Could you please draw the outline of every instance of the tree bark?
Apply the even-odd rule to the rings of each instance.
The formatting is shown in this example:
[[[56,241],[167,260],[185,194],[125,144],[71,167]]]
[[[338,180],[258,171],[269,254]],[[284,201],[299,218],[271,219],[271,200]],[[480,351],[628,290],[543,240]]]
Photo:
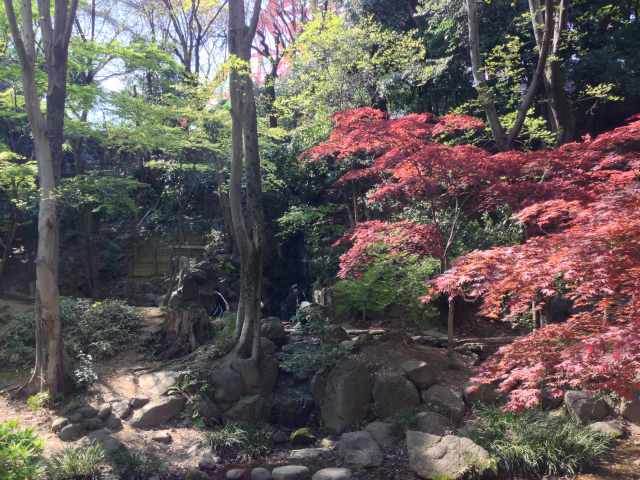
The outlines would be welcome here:
[[[558,56],[562,33],[566,26],[566,16],[569,0],[559,0],[554,15],[554,29],[551,53],[543,76],[543,80],[550,110],[552,130],[556,132],[557,144],[560,145],[575,140],[576,132],[576,122],[574,112],[570,101],[564,89],[565,80],[563,67]],[[529,0],[529,6],[532,19],[533,31],[537,46],[541,48],[544,32],[542,27],[546,23],[545,13],[539,0]]]
[[[455,299],[449,299],[448,306],[448,311],[447,332],[448,336],[447,345],[447,354],[450,360],[454,359],[453,358],[454,350],[454,338],[455,316]]]
[[[258,148],[257,118],[253,85],[249,72],[251,44],[255,33],[260,11],[260,0],[255,0],[249,26],[245,20],[244,0],[229,0],[229,53],[241,61],[241,70],[235,67],[230,74],[230,86],[232,129],[232,157],[230,187],[230,206],[235,242],[241,259],[239,304],[236,325],[236,344],[234,348],[235,355],[244,358],[258,359],[260,352],[259,318],[262,283],[262,261],[263,223],[260,160]],[[243,172],[246,177],[246,205],[243,209],[242,194],[242,182]]]
[[[494,97],[482,73],[484,68],[480,53],[479,26],[479,18],[477,4],[477,0],[465,0],[467,11],[471,60],[474,83],[480,101],[484,109],[498,149],[503,151],[511,149],[514,141],[520,133],[525,121],[527,112],[532,104],[547,66],[552,44],[554,17],[551,13],[553,9],[553,0],[545,0],[545,21],[537,65],[526,92],[516,112],[516,120],[508,132],[503,128],[498,115]]]
[[[25,387],[25,392],[47,389],[53,397],[64,393],[64,354],[61,323],[59,312],[58,272],[59,258],[59,224],[55,191],[60,175],[63,153],[62,149],[69,39],[79,0],[55,0],[53,12],[49,0],[37,0],[40,29],[48,79],[46,99],[46,116],[41,112],[36,80],[36,38],[33,26],[34,22],[31,0],[20,0],[21,27],[18,23],[12,0],[4,0],[9,26],[21,67],[26,109],[33,136],[35,154],[38,165],[40,192],[38,219],[38,240],[36,264],[36,360],[32,377]]]

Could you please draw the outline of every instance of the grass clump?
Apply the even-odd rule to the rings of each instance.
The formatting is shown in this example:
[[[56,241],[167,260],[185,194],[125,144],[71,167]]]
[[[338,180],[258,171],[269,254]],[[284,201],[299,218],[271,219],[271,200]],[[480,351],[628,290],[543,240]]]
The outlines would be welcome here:
[[[49,392],[41,392],[36,394],[32,395],[27,399],[26,403],[29,409],[34,413],[39,411],[49,404],[50,400],[50,396]]]
[[[476,409],[478,423],[469,435],[475,442],[485,448],[498,461],[499,469],[512,475],[574,475],[593,465],[609,450],[610,440],[607,435],[593,431],[568,417],[553,417],[539,410],[528,410],[521,412],[506,412],[495,406],[483,406]]]
[[[53,457],[47,463],[47,474],[49,480],[96,480],[100,478],[102,469],[105,465],[105,453],[102,447],[96,443],[86,447],[68,448],[64,450],[61,454]]]
[[[167,468],[160,458],[150,453],[140,450],[120,448],[110,455],[113,472],[119,478],[130,480],[146,480],[155,475],[162,473]]]
[[[18,423],[14,421],[0,422],[0,479],[5,480],[35,480],[43,478],[44,474],[44,467],[42,459],[42,454],[44,450],[44,443],[35,433],[32,429],[28,428],[23,429],[19,427]]]
[[[206,442],[216,454],[226,459],[246,462],[263,456],[269,453],[272,448],[272,441],[273,429],[268,425],[256,425],[256,426],[232,423],[228,423],[206,434]]]

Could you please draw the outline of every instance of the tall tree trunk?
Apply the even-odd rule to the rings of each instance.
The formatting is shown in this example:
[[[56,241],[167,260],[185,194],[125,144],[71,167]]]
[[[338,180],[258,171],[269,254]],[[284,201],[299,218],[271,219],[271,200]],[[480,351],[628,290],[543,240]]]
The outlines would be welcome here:
[[[537,65],[526,92],[521,101],[516,113],[516,118],[511,128],[506,132],[499,119],[494,97],[482,72],[484,68],[480,53],[479,26],[479,20],[477,0],[466,0],[470,48],[470,53],[474,83],[480,101],[484,109],[498,149],[503,150],[511,149],[514,141],[520,133],[525,121],[527,113],[532,104],[541,82],[547,65],[549,56],[551,52],[554,20],[553,12],[553,0],[545,0],[545,21]]]
[[[563,31],[566,26],[566,19],[569,0],[560,0],[554,11],[554,30],[551,54],[544,72],[543,79],[552,119],[551,124],[552,130],[556,132],[558,144],[563,144],[574,140],[576,135],[576,122],[574,112],[570,101],[564,89],[565,80],[563,67],[558,56]],[[529,7],[532,19],[533,31],[537,46],[541,50],[545,22],[546,24],[545,12],[541,5],[539,0],[529,0]]]
[[[36,267],[36,362],[31,380],[25,387],[26,392],[46,388],[53,397],[64,392],[64,352],[58,300],[59,225],[55,190],[60,176],[63,153],[62,149],[69,39],[79,0],[55,0],[53,11],[48,0],[38,0],[41,45],[44,52],[48,81],[46,118],[39,107],[41,99],[36,84],[36,40],[31,0],[20,0],[21,27],[18,23],[12,0],[4,0],[9,26],[21,67],[26,109],[33,135],[35,154],[38,164],[40,191],[38,219],[38,239]]]
[[[252,81],[249,73],[244,68],[231,70],[230,76],[230,87],[232,126],[232,160],[230,186],[230,208],[235,240],[241,261],[241,286],[236,329],[237,342],[234,351],[237,356],[257,360],[260,352],[259,322],[262,287],[262,259],[263,225],[261,177],[255,100]],[[229,52],[243,63],[243,67],[249,67],[251,43],[254,37],[260,10],[260,0],[255,0],[249,27],[245,22],[244,0],[229,0]],[[243,209],[241,180],[244,172],[246,176],[246,205]]]

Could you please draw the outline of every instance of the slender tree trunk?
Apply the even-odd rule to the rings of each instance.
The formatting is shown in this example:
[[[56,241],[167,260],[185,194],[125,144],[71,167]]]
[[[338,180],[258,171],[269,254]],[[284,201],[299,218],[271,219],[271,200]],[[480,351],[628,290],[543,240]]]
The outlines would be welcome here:
[[[549,56],[551,51],[553,32],[554,17],[552,13],[553,7],[553,0],[545,0],[545,8],[546,16],[543,37],[541,43],[538,61],[526,92],[519,105],[513,126],[506,132],[500,121],[493,95],[482,72],[484,68],[480,53],[479,26],[479,20],[477,0],[466,0],[471,60],[474,83],[480,101],[484,109],[498,149],[505,150],[512,148],[513,142],[521,131],[528,111],[532,104],[544,74]]]
[[[454,359],[453,358],[454,352],[453,348],[454,344],[455,308],[455,299],[449,299],[448,306],[447,337],[448,335],[447,348],[447,354],[450,360]]]
[[[574,140],[576,133],[576,121],[572,106],[564,89],[565,78],[563,68],[558,55],[563,31],[566,26],[566,14],[569,0],[560,0],[554,15],[554,30],[551,54],[544,72],[543,80],[550,110],[552,130],[557,134],[557,144],[563,144]],[[541,50],[545,21],[545,13],[539,0],[529,0],[529,6],[532,19],[533,31],[537,46]]]
[[[261,177],[256,111],[252,80],[248,72],[233,69],[230,74],[230,88],[232,123],[232,163],[230,185],[230,208],[235,240],[241,259],[241,287],[235,337],[237,341],[234,351],[237,356],[257,360],[260,352],[259,318],[262,287],[262,259],[263,225]],[[250,61],[250,50],[257,24],[260,7],[260,0],[255,0],[251,20],[248,27],[245,22],[244,0],[229,0],[229,52],[248,66]],[[242,203],[242,187],[241,183],[243,172],[246,176],[246,205],[244,209]]]
[[[69,39],[79,0],[55,0],[52,11],[50,1],[38,0],[41,47],[44,54],[48,79],[48,88],[46,98],[46,118],[40,108],[41,97],[38,92],[36,80],[36,36],[34,30],[34,20],[31,0],[20,0],[21,25],[19,27],[12,0],[4,0],[9,26],[21,67],[26,109],[33,136],[35,154],[38,164],[40,191],[38,219],[38,241],[36,263],[36,361],[32,377],[25,387],[26,392],[46,388],[53,397],[64,393],[64,351],[58,301],[59,225],[55,190],[60,176],[63,154],[62,149]]]

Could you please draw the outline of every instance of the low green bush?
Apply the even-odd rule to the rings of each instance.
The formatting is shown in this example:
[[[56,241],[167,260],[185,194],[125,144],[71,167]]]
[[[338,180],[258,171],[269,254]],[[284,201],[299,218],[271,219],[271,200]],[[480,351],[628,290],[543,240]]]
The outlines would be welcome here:
[[[119,478],[130,480],[147,480],[152,476],[160,474],[166,470],[166,465],[160,458],[150,453],[140,450],[120,448],[110,455],[113,472]]]
[[[595,464],[609,449],[610,439],[607,435],[593,431],[568,417],[556,417],[539,410],[528,410],[516,413],[503,411],[498,407],[481,406],[475,412],[478,418],[477,426],[468,434],[474,441],[485,448],[498,462],[500,469],[508,474],[549,476],[574,475]]]
[[[72,358],[79,359],[79,355],[89,355],[92,360],[112,357],[126,348],[137,340],[136,334],[140,326],[141,319],[136,309],[119,300],[110,299],[99,301],[84,299],[62,298],[60,302],[60,314],[62,321],[66,349]],[[0,326],[0,363],[5,366],[19,368],[33,363],[35,347],[34,318],[33,313],[25,313],[12,316]]]
[[[44,478],[44,466],[42,458],[42,454],[44,449],[44,443],[35,433],[31,428],[20,428],[17,422],[13,421],[0,422],[0,479],[5,480],[36,480]]]
[[[245,462],[268,454],[272,448],[272,443],[273,429],[268,425],[249,425],[228,423],[206,434],[206,442],[216,454],[226,459],[232,460],[236,460]]]
[[[64,450],[61,454],[53,456],[47,463],[47,474],[48,480],[96,480],[100,478],[101,472],[105,465],[105,453],[102,447],[96,443],[86,447],[68,448]]]
[[[280,367],[283,371],[287,372],[300,379],[305,379],[310,377],[316,372],[326,367],[330,367],[336,364],[343,358],[350,353],[349,348],[341,345],[323,345],[317,346],[311,345],[304,348],[291,351],[284,350],[281,360]]]

